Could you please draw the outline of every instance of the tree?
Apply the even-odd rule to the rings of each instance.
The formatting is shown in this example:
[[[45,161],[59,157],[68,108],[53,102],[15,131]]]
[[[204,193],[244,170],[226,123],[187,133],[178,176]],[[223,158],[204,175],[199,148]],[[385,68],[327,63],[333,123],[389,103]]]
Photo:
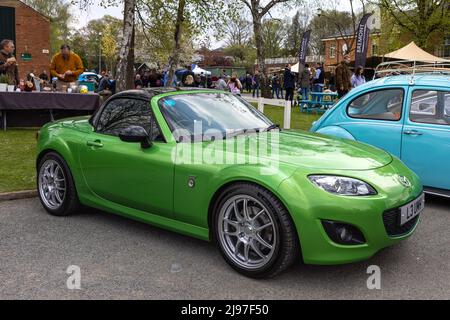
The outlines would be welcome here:
[[[136,0],[102,0],[101,3],[104,6],[117,6],[123,1],[124,13],[122,35],[122,39],[119,52],[119,61],[117,67],[117,73],[116,86],[118,91],[122,91],[133,87],[133,75],[134,55],[133,51],[134,47],[135,19]],[[92,5],[92,0],[72,0],[73,5],[74,4],[78,3],[81,9],[85,9],[91,5]]]
[[[238,16],[236,17],[231,17],[225,25],[219,24],[218,23],[216,31],[218,37],[224,37],[224,42],[227,47],[242,47],[248,44],[251,40],[252,33],[251,28],[251,23],[246,17]]]
[[[346,36],[355,34],[350,12],[340,11],[330,9],[321,11],[318,15],[314,16],[307,28],[312,30],[310,44],[311,51],[315,54],[324,54],[324,48],[322,40],[324,38],[336,37],[336,39],[343,38],[349,51],[351,50],[354,40]]]
[[[267,81],[266,80],[267,76],[265,73],[265,57],[264,46],[263,27],[262,23],[263,19],[276,5],[281,4],[287,5],[290,3],[300,3],[302,0],[272,0],[268,1],[260,0],[238,0],[249,9],[252,17],[253,25],[253,31],[255,44],[256,48],[259,73],[261,76],[260,82],[262,87],[263,95],[268,96],[270,95],[268,86],[266,86]]]
[[[301,41],[301,37],[306,30],[307,30],[310,23],[312,14],[309,6],[303,6],[302,10],[298,10],[294,16],[290,20],[285,22],[285,37],[283,47],[283,54],[290,56],[297,56]]]
[[[53,55],[58,52],[61,45],[69,40],[70,32],[69,25],[72,18],[70,11],[70,4],[62,0],[24,0],[25,3],[33,8],[42,14],[50,19],[50,35],[51,51]]]
[[[448,35],[450,27],[450,6],[448,0],[378,0],[374,2],[379,5],[393,20],[396,24],[400,27],[401,31],[405,31],[411,34],[413,39],[418,46],[430,49],[431,45],[428,40],[437,32],[444,33]]]
[[[114,71],[118,54],[118,43],[120,43],[122,35],[122,20],[105,14],[102,18],[89,21],[87,25],[81,29],[77,30],[71,34],[69,42],[74,52],[80,55],[83,61],[84,67],[90,70],[99,68],[99,54],[102,53],[102,66],[106,64],[109,69]]]
[[[338,10],[342,6],[341,1],[335,0],[331,0],[329,1],[320,1],[318,8],[319,13],[318,16],[326,20],[337,33],[333,34],[343,40],[347,48],[347,53],[351,53],[357,47],[354,46],[356,39],[356,31],[361,18],[366,12],[366,5],[367,0],[359,0],[358,2],[361,6],[360,12],[357,11],[356,4],[357,1],[353,0],[347,0],[350,7],[350,12]]]
[[[199,33],[207,28],[214,20],[214,23],[222,23],[230,15],[226,14],[232,12],[230,8],[234,7],[234,4],[228,5],[221,1],[189,0],[147,0],[145,3],[150,20],[158,19],[161,17],[170,17],[164,22],[167,30],[173,30],[172,37],[172,50],[169,59],[168,68],[168,83],[172,83],[175,76],[176,68],[180,65],[183,40],[187,32]],[[141,21],[145,26],[147,23],[141,19]],[[187,25],[190,30],[186,30]]]
[[[116,34],[113,29],[112,25],[107,25],[104,30],[102,38],[102,43],[101,43],[103,55],[105,56],[106,63],[107,69],[111,70],[115,70],[115,64],[117,56],[118,48],[118,46],[117,41],[115,36]]]
[[[282,56],[282,46],[284,41],[285,35],[285,26],[281,20],[277,19],[265,19],[262,24],[262,31],[261,29],[262,34],[264,51],[266,58],[277,58]]]

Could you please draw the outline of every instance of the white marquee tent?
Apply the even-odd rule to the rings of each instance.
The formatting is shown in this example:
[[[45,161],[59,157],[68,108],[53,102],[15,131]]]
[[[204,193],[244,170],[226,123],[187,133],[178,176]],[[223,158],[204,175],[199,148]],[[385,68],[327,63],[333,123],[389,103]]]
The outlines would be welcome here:
[[[384,55],[385,58],[395,59],[402,60],[420,61],[427,62],[450,62],[450,61],[433,55],[425,51],[419,47],[413,42],[412,42],[407,45],[399,49]]]

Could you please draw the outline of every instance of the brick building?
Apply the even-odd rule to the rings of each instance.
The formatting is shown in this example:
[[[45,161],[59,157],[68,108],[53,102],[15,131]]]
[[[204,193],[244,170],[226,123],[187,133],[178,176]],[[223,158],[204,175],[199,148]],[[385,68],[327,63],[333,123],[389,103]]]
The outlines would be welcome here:
[[[350,36],[339,36],[322,39],[324,46],[325,53],[324,60],[324,65],[327,71],[333,71],[336,65],[342,61],[345,53],[349,52],[352,61],[356,60],[355,59],[355,54],[356,40],[353,35]],[[367,54],[367,58],[371,58],[380,54],[379,52],[380,40],[381,33],[371,33],[369,37]]]
[[[22,2],[17,0],[0,0],[0,41],[4,39],[10,39],[15,41],[16,51],[16,57],[18,64],[20,78],[25,78],[26,74],[34,70],[39,75],[44,69],[48,71],[51,59],[50,52],[50,20],[38,12]]]

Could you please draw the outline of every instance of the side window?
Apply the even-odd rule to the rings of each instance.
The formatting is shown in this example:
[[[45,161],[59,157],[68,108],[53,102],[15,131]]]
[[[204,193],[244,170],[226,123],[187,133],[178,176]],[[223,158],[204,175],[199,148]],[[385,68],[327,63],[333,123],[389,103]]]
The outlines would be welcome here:
[[[450,92],[430,90],[415,90],[413,93],[411,103],[409,116],[411,121],[415,122],[446,125],[450,125]]]
[[[101,114],[98,121],[96,131],[100,133],[118,136],[120,131],[132,125],[142,126],[147,132],[150,132],[150,128],[153,127],[153,138],[157,139],[160,135],[159,129],[154,119],[152,111],[149,102],[143,100],[128,98],[122,98],[120,99],[115,99],[111,101],[106,105]]]
[[[401,119],[404,95],[403,89],[387,89],[383,90],[373,91],[362,95],[351,101],[347,108],[347,114],[353,118],[358,118],[379,120],[397,121]]]

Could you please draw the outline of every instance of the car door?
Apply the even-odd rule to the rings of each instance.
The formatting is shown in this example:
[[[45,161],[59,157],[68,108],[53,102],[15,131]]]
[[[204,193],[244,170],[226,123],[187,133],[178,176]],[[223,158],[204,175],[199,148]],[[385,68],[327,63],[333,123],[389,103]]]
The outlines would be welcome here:
[[[405,89],[401,87],[392,87],[388,88],[372,90],[366,91],[358,95],[347,103],[345,110],[347,120],[337,124],[347,130],[356,140],[370,144],[385,150],[399,157],[401,150],[401,136],[403,125],[403,117]]]
[[[409,102],[408,115],[404,126],[401,159],[414,171],[419,175],[424,186],[450,190],[450,90],[431,88],[433,87],[415,87],[410,94]]]
[[[127,97],[110,100],[98,117],[95,130],[86,139],[79,152],[80,161],[85,180],[90,189],[99,197],[123,206],[172,218],[173,212],[173,186],[174,164],[172,160],[172,144],[168,144],[163,141],[155,141],[150,148],[142,148],[140,143],[131,143],[122,141],[118,136],[120,131],[131,125],[143,126],[149,133],[152,127],[153,137],[161,136],[148,100]]]

